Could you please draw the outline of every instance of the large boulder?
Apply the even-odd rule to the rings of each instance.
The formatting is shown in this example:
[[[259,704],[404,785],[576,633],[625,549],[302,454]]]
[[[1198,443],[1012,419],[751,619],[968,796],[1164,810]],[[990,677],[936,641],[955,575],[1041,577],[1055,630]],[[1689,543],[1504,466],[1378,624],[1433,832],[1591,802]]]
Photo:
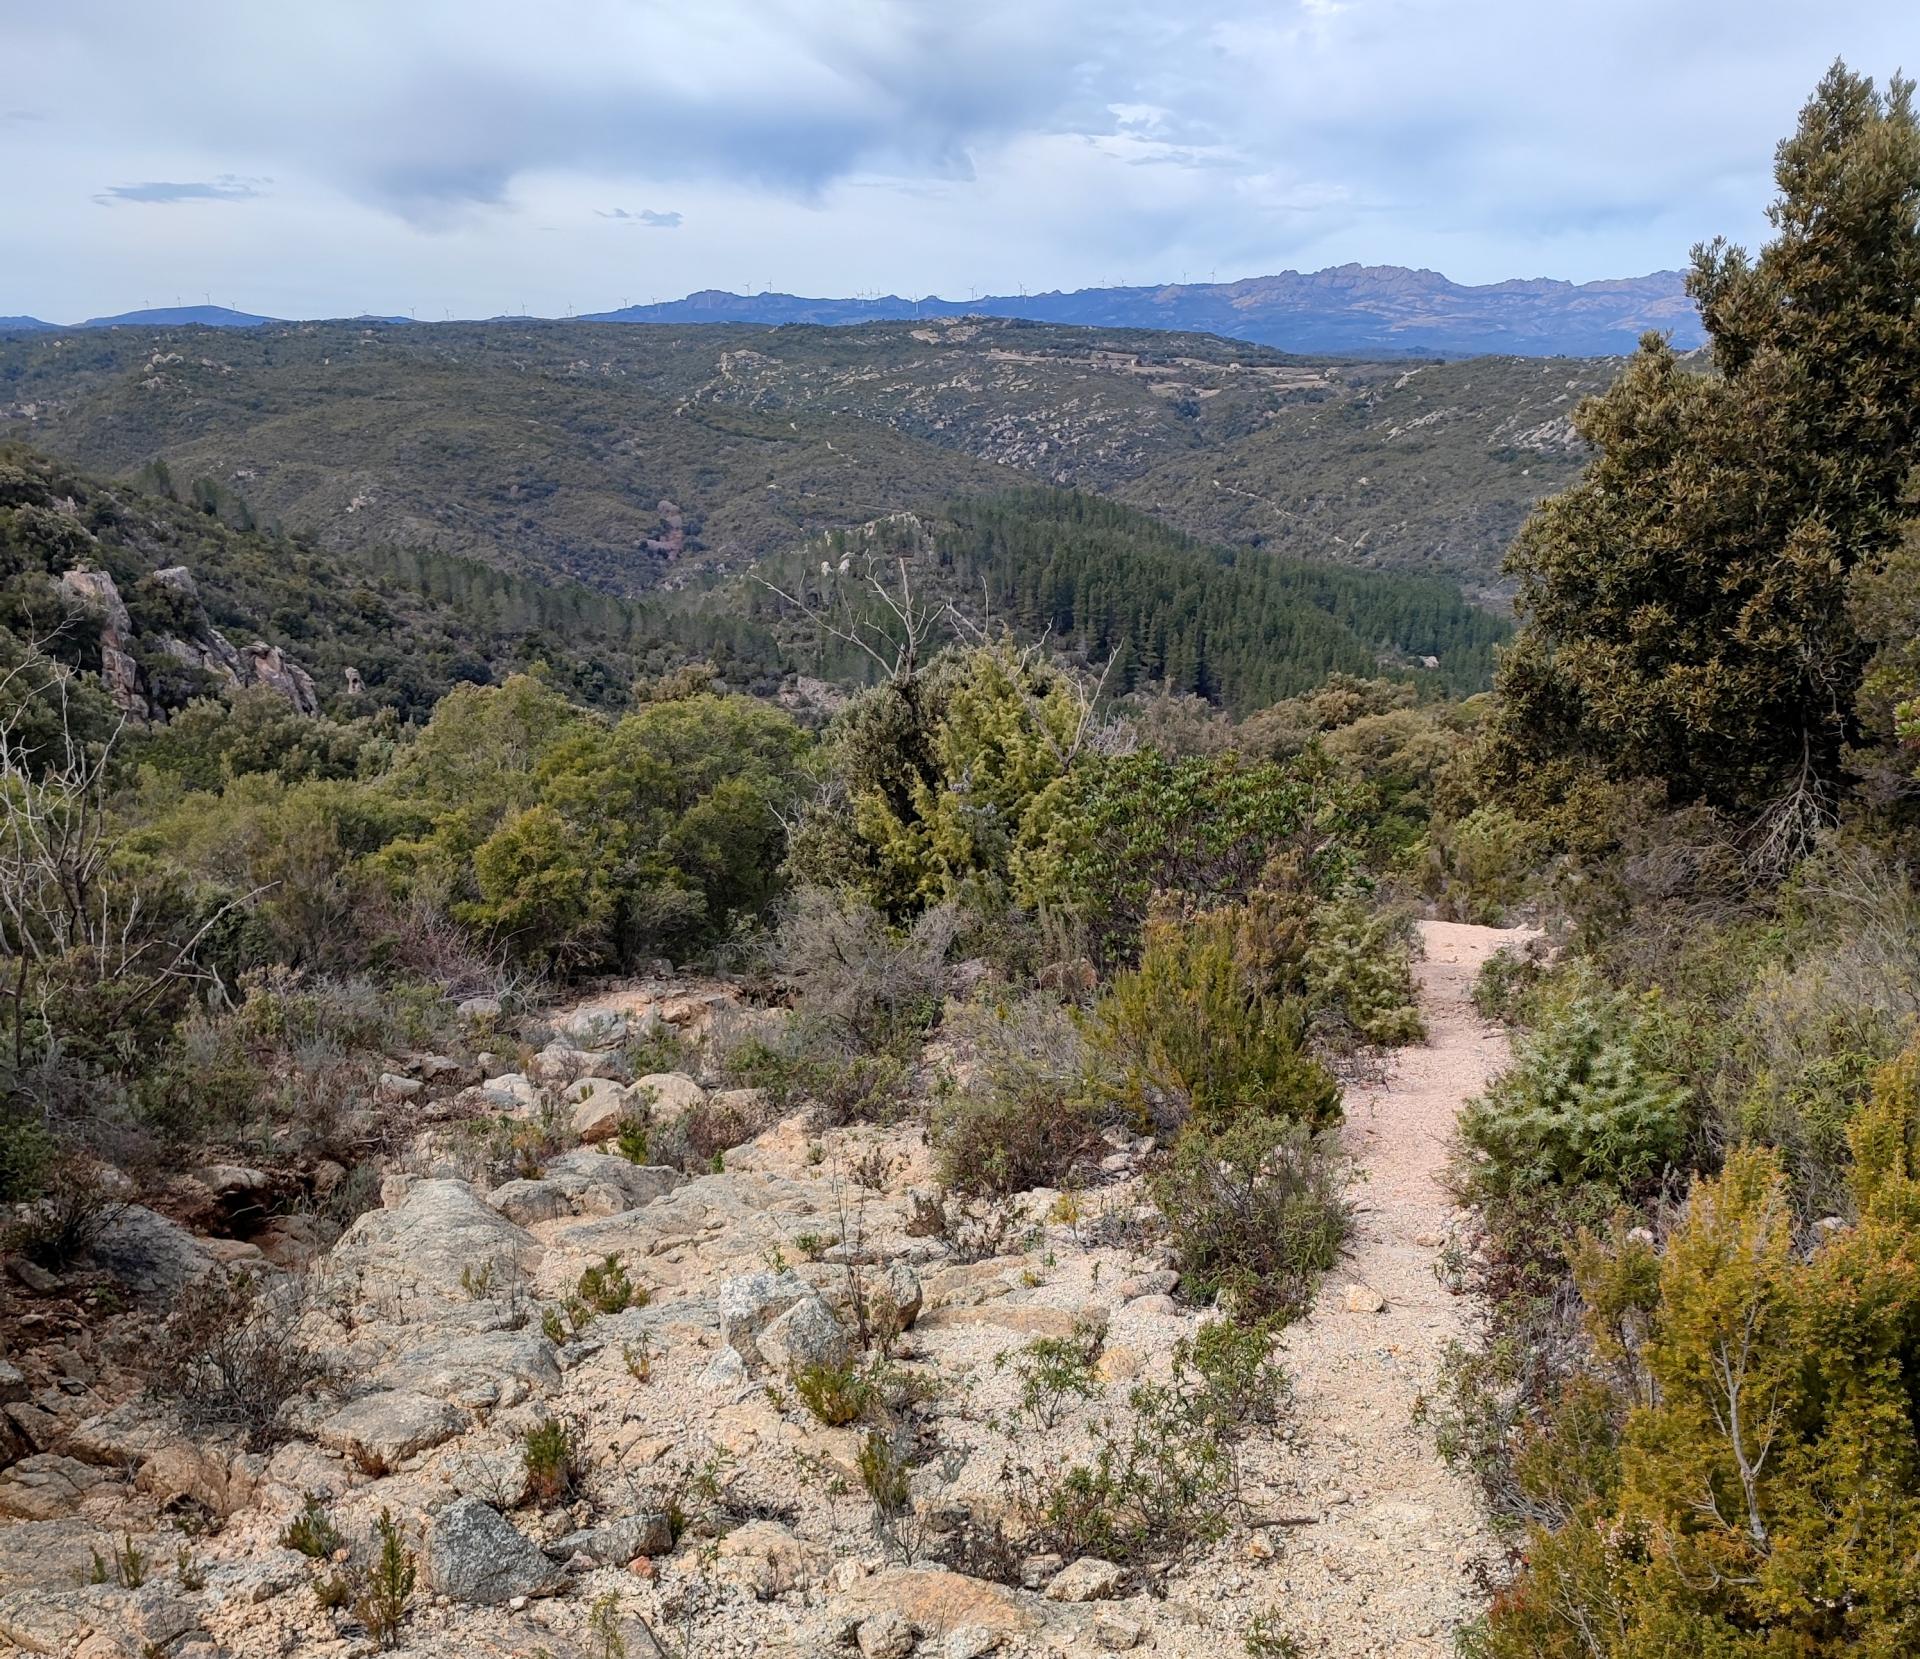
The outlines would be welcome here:
[[[674,1545],[671,1518],[663,1512],[644,1512],[570,1533],[547,1545],[546,1552],[553,1560],[565,1563],[582,1556],[595,1566],[620,1566],[642,1556],[652,1557],[670,1553]]]
[[[431,1330],[408,1329],[397,1353],[374,1367],[371,1379],[384,1389],[413,1392],[466,1410],[485,1411],[514,1406],[557,1389],[562,1381],[552,1346],[536,1329],[524,1328],[445,1334]]]
[[[718,1313],[722,1338],[751,1369],[763,1362],[757,1339],[767,1327],[803,1300],[816,1299],[809,1283],[789,1269],[779,1273],[763,1271],[732,1277],[721,1284],[718,1300]]]
[[[465,1414],[440,1400],[403,1390],[387,1390],[363,1397],[333,1413],[319,1424],[315,1435],[321,1444],[344,1454],[366,1472],[377,1475],[392,1471],[408,1458],[451,1439],[468,1425]]]
[[[419,1298],[471,1306],[470,1285],[483,1276],[504,1287],[535,1267],[542,1249],[530,1235],[482,1200],[466,1184],[449,1178],[414,1182],[394,1208],[365,1212],[350,1226],[332,1252],[327,1268],[337,1282],[357,1283],[359,1299],[372,1304],[392,1303],[417,1319]]]
[[[138,1304],[162,1307],[183,1289],[215,1268],[215,1257],[203,1243],[173,1221],[142,1205],[126,1205],[107,1222],[90,1249],[95,1261],[119,1280]]]
[[[624,1120],[638,1112],[640,1104],[618,1083],[599,1077],[592,1077],[572,1085],[566,1091],[564,1098],[570,1112],[572,1129],[582,1142],[595,1143],[610,1139],[618,1133]]]
[[[544,1552],[488,1505],[473,1498],[457,1498],[429,1524],[422,1568],[427,1587],[455,1601],[476,1605],[498,1605],[516,1597],[546,1594],[560,1587],[564,1576]]]
[[[543,1178],[565,1193],[575,1213],[585,1216],[607,1216],[646,1206],[684,1184],[685,1176],[669,1166],[635,1164],[621,1155],[581,1147],[546,1161]]]
[[[0,1472],[0,1518],[15,1521],[48,1521],[77,1514],[90,1490],[108,1478],[101,1469],[58,1454],[36,1452]]]
[[[487,1203],[518,1226],[527,1227],[573,1214],[573,1208],[564,1189],[556,1183],[543,1179],[512,1179],[487,1194]]]
[[[778,1371],[792,1376],[817,1368],[836,1368],[846,1363],[852,1348],[846,1329],[819,1295],[809,1295],[766,1325],[756,1338],[759,1354]]]
[[[704,1106],[708,1100],[707,1091],[694,1079],[681,1072],[646,1074],[635,1081],[629,1092],[636,1107],[643,1107],[658,1121],[670,1121],[697,1107]]]

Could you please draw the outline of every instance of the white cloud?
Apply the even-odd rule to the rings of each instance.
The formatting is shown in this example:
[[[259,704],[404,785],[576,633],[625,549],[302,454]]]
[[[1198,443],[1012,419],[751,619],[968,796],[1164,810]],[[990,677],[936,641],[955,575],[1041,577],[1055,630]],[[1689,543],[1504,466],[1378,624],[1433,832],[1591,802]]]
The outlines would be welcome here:
[[[1527,0],[982,0],[963,8],[906,0],[547,1],[533,26],[523,0],[333,0],[316,7],[259,6],[256,0],[65,0],[0,12],[0,59],[30,68],[30,103],[0,117],[11,210],[0,222],[0,308],[70,316],[121,309],[148,290],[214,290],[248,308],[285,313],[598,309],[625,295],[713,286],[952,293],[1255,272],[1357,260],[1434,266],[1464,280],[1626,274],[1678,263],[1699,236],[1762,236],[1771,147],[1834,52],[1883,75],[1912,44],[1908,0],[1634,0],[1553,7]],[[605,224],[620,217],[673,236],[610,237]]]

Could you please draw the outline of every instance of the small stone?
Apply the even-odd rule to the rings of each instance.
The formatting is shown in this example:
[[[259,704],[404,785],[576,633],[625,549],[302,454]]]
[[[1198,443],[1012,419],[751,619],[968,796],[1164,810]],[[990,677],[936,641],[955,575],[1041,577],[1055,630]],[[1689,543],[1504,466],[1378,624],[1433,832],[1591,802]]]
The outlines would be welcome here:
[[[1110,1598],[1118,1589],[1124,1576],[1122,1569],[1113,1563],[1095,1557],[1082,1557],[1065,1567],[1048,1582],[1045,1592],[1048,1599],[1061,1602],[1086,1602]]]
[[[917,1639],[913,1628],[901,1614],[884,1610],[865,1619],[857,1626],[856,1641],[863,1659],[904,1659],[913,1652]]]
[[[502,1011],[502,1002],[498,997],[486,996],[475,996],[461,1001],[456,1008],[461,1018],[470,1022],[494,1021],[500,1018]]]
[[[376,1088],[376,1095],[382,1102],[393,1104],[411,1100],[419,1096],[424,1090],[425,1086],[420,1080],[389,1072],[380,1075]]]
[[[681,1072],[645,1075],[636,1080],[629,1091],[629,1096],[635,1106],[645,1108],[654,1119],[664,1122],[677,1118],[689,1110],[707,1103],[707,1092],[692,1078]]]
[[[1347,1312],[1359,1314],[1378,1314],[1385,1309],[1385,1298],[1377,1289],[1363,1283],[1356,1283],[1348,1286],[1343,1300]]]
[[[1028,1557],[1022,1562],[1020,1571],[1022,1585],[1029,1590],[1041,1590],[1061,1572],[1065,1564],[1063,1558],[1056,1554],[1046,1553]]]
[[[1000,1633],[978,1623],[957,1628],[948,1635],[945,1645],[943,1659],[982,1659],[1000,1648],[1002,1640]]]
[[[1140,1621],[1112,1611],[1105,1611],[1096,1616],[1093,1625],[1094,1639],[1108,1649],[1125,1651],[1137,1647],[1144,1638],[1146,1628]]]
[[[47,1296],[57,1293],[61,1283],[55,1274],[22,1256],[14,1256],[7,1261],[7,1272],[25,1289],[35,1296]]]

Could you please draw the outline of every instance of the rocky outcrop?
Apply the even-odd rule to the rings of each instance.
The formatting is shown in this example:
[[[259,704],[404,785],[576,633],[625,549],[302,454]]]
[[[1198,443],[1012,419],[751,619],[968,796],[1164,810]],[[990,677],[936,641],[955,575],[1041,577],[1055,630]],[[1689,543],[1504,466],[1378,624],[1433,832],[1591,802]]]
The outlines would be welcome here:
[[[558,1588],[563,1575],[541,1550],[492,1508],[474,1498],[458,1499],[432,1521],[428,1530],[423,1566],[427,1585],[452,1601],[481,1605],[496,1605],[520,1597],[548,1593]]]
[[[151,581],[174,595],[190,625],[189,633],[148,637],[148,643],[184,665],[207,673],[235,690],[261,686],[283,696],[297,712],[311,716],[319,712],[319,693],[310,675],[277,647],[258,640],[238,649],[209,620],[190,572],[181,565],[154,571]],[[136,637],[130,613],[110,573],[81,566],[63,572],[60,585],[81,608],[98,618],[101,625],[101,679],[117,707],[131,719],[144,721],[153,713],[132,648]]]

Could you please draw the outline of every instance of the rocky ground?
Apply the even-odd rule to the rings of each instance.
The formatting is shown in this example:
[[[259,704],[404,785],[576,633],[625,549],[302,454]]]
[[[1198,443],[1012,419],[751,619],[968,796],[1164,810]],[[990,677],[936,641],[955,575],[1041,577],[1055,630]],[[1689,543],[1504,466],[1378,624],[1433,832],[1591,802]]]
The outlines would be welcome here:
[[[1429,922],[1420,979],[1431,1039],[1349,1089],[1347,1131],[1362,1216],[1350,1258],[1283,1342],[1296,1405],[1284,1427],[1247,1448],[1247,1514],[1222,1542],[1166,1572],[1126,1574],[1099,1561],[1007,1557],[996,1579],[952,1570],[955,1538],[1009,1515],[1023,1485],[1088,1454],[1090,1432],[1199,1325],[1152,1239],[1139,1172],[1148,1146],[1116,1137],[1089,1191],[1027,1193],[1018,1212],[939,1225],[925,1140],[917,1129],[810,1131],[783,1119],[700,1176],[635,1163],[608,1148],[629,1098],[613,1040],[657,1018],[695,1030],[728,995],[717,985],[635,986],[568,1011],[556,1042],[516,1073],[420,1056],[381,1085],[417,1130],[388,1161],[378,1200],[324,1252],[290,1219],[238,1239],[201,1236],[146,1208],[123,1212],[87,1269],[51,1276],[16,1260],[0,1293],[0,1652],[199,1659],[370,1653],[375,1645],[351,1607],[325,1605],[339,1567],[328,1546],[362,1548],[385,1511],[419,1571],[398,1650],[419,1655],[863,1655],[868,1659],[1236,1653],[1266,1611],[1311,1655],[1443,1654],[1497,1556],[1468,1489],[1440,1465],[1414,1409],[1465,1314],[1433,1271],[1453,1218],[1435,1180],[1455,1110],[1504,1059],[1504,1039],[1477,1020],[1467,996],[1479,962],[1511,934]],[[237,1435],[190,1433],[140,1387],[153,1322],[198,1278],[222,1267],[253,1270],[276,1296],[303,1286],[293,1332],[327,1356],[333,1375],[293,1403],[280,1445],[251,1451]],[[863,1426],[827,1427],[794,1396],[789,1371],[852,1351],[863,1324],[892,1351],[886,1387],[916,1402],[918,1468],[903,1521],[880,1534],[862,1478]],[[1020,1414],[1010,1353],[1039,1337],[1067,1335],[1104,1319],[1094,1398],[1071,1400],[1050,1426]],[[503,1181],[478,1121],[533,1122],[546,1115],[583,1140]],[[547,1423],[572,1436],[582,1473],[548,1502],[530,1489],[524,1437]],[[727,1105],[677,1073],[645,1080],[658,1110]],[[582,1305],[583,1275],[613,1257],[645,1300],[598,1286],[605,1313]],[[336,1529],[312,1555],[288,1546],[288,1526],[310,1509]],[[211,1212],[261,1171],[201,1171]]]

